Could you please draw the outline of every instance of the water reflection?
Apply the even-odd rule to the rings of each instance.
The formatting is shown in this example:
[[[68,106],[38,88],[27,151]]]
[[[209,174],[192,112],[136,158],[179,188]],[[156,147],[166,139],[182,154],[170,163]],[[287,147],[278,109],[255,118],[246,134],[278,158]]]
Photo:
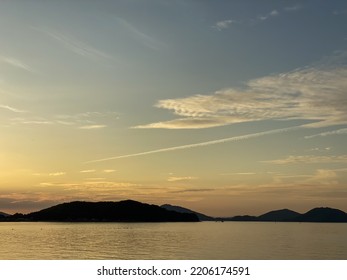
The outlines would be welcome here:
[[[0,240],[0,259],[347,259],[347,245],[345,241],[347,234],[347,224],[291,223],[226,222],[222,223],[211,222],[193,223],[45,223],[40,222],[36,223],[0,223],[1,242]]]

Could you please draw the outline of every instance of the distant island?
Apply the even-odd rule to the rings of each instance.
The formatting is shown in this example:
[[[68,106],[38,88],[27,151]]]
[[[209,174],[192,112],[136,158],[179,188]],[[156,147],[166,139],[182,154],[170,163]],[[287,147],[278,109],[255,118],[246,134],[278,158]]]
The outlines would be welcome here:
[[[255,216],[245,215],[229,217],[213,217],[207,216],[201,213],[182,207],[166,204],[161,206],[162,207],[167,209],[176,211],[182,213],[193,213],[197,215],[201,221],[232,221],[255,222],[310,222],[333,223],[342,223],[347,222],[347,213],[340,210],[326,207],[321,207],[315,208],[303,214],[287,209],[276,210],[268,212],[259,216]]]
[[[27,214],[18,214],[0,217],[0,221],[33,221],[86,222],[198,222],[199,220],[195,214],[191,213],[180,213],[167,210],[156,205],[152,205],[130,200],[123,200],[125,201],[113,202],[93,202],[77,201],[60,204],[35,212]]]
[[[283,209],[279,210],[271,211],[259,216],[238,216],[230,218],[226,218],[226,220],[235,221],[248,221],[271,222],[308,222],[331,223],[343,223],[347,222],[347,213],[340,210],[327,207],[319,207],[311,210],[303,214],[298,213],[294,211],[287,209]]]
[[[3,212],[2,212],[0,212],[0,218],[6,217],[11,215],[8,214]]]
[[[0,212],[0,222],[34,221],[71,222],[187,222],[210,221],[231,221],[254,222],[309,222],[332,223],[343,223],[347,222],[347,213],[340,210],[326,207],[321,207],[315,208],[303,214],[287,209],[276,210],[268,212],[259,216],[242,215],[230,217],[212,217],[183,207],[166,204],[160,206],[138,202],[133,200],[123,200],[125,201],[113,202],[109,201],[103,202],[95,202],[75,201],[56,205],[39,211],[26,214],[17,213],[12,215]]]

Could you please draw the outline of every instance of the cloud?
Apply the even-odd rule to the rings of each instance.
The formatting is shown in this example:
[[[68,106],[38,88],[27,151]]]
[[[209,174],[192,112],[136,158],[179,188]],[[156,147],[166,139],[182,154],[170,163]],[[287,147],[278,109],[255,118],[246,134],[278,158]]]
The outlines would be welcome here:
[[[64,34],[54,31],[46,29],[33,27],[33,29],[42,33],[53,39],[60,44],[70,51],[80,56],[95,60],[95,59],[99,60],[101,59],[109,61],[110,60],[114,60],[114,57],[107,53],[95,48],[91,46],[86,43]]]
[[[94,129],[106,127],[108,125],[102,124],[98,124],[98,122],[106,122],[110,120],[111,119],[119,119],[119,114],[115,112],[97,112],[93,111],[95,112],[86,112],[68,115],[69,114],[63,114],[55,116],[54,119],[55,122],[62,125],[66,125],[70,126],[74,125],[81,129]]]
[[[30,124],[37,125],[50,125],[54,123],[50,121],[38,120],[24,120],[20,122],[22,123],[20,124],[27,124],[32,125]]]
[[[253,138],[261,137],[262,136],[275,134],[282,133],[289,131],[300,129],[303,126],[295,126],[281,129],[277,129],[273,130],[250,134],[245,135],[226,138],[203,142],[191,144],[165,148],[154,150],[143,152],[124,155],[116,156],[100,159],[88,161],[84,163],[93,163],[125,158],[141,156],[158,153],[173,151],[187,149],[212,145],[230,142],[245,140]]]
[[[309,139],[317,137],[323,137],[333,135],[338,135],[347,134],[347,128],[345,128],[341,129],[332,131],[324,132],[317,134],[303,137],[306,139]]]
[[[260,16],[257,18],[263,21],[268,19],[272,17],[278,16],[279,14],[280,13],[276,10],[272,10],[271,12],[265,15]]]
[[[0,56],[0,61],[7,64],[19,69],[24,70],[28,72],[33,73],[35,72],[33,68],[28,65],[24,63],[18,59],[12,57],[4,56]]]
[[[71,115],[65,114],[43,117],[33,116],[24,118],[22,117],[11,118],[9,121],[12,125],[59,125],[75,127],[75,128],[88,130],[89,129],[98,129],[102,128],[107,127],[107,124],[99,124],[102,123],[108,123],[112,122],[116,119],[119,119],[119,114],[115,112],[83,112],[85,113],[69,114]],[[22,113],[27,112],[5,105],[0,105],[0,109],[3,108],[17,113],[21,112]]]
[[[53,172],[55,173],[50,173],[47,175],[52,176],[61,176],[67,174],[64,172]]]
[[[320,64],[309,68],[297,69],[291,72],[267,76],[249,81],[241,88],[234,87],[218,91],[212,94],[203,95],[199,94],[184,98],[159,100],[154,107],[171,111],[180,118],[135,126],[134,128],[194,129],[207,128],[245,122],[265,120],[280,120],[301,119],[311,121],[310,127],[320,127],[347,124],[347,70],[346,63],[339,60],[338,64],[332,65],[331,61],[337,58],[333,56],[330,61],[324,61],[325,65]],[[345,52],[339,56],[345,56]]]
[[[311,178],[307,179],[307,182],[317,182],[321,184],[325,184],[330,185],[337,184],[337,175],[335,171],[334,170],[322,169],[318,169],[314,175]]]
[[[328,156],[317,156],[311,155],[297,156],[293,156],[291,155],[286,158],[282,159],[273,160],[267,161],[262,161],[266,163],[277,164],[281,165],[284,164],[306,164],[325,163],[347,163],[347,155],[342,155],[334,156],[336,155]]]
[[[27,111],[22,110],[6,105],[0,104],[0,108],[8,110],[15,113],[26,113]]]
[[[8,121],[13,125],[50,125],[54,124],[54,121],[49,120],[45,118],[39,117],[25,117],[27,118],[19,117],[15,117],[17,118],[12,118]]]
[[[94,169],[90,169],[88,170],[81,170],[80,173],[92,173],[97,171]]]
[[[301,9],[302,8],[301,5],[297,4],[293,6],[288,6],[283,9],[288,12],[293,12]]]
[[[332,148],[330,147],[321,148],[315,147],[317,148],[313,148],[309,149],[309,151],[324,152],[330,151]]]
[[[252,172],[239,172],[235,173],[225,173],[219,174],[223,176],[235,175],[239,175],[244,176],[244,175],[247,176],[251,175],[255,175],[258,173]]]
[[[113,169],[112,169],[106,169],[102,171],[105,173],[112,173],[117,171]]]
[[[107,125],[84,125],[86,126],[81,126],[78,128],[83,129],[90,130],[94,129],[98,129],[107,127]]]
[[[86,178],[86,181],[93,181],[102,182],[106,179],[103,177],[92,177],[90,178]]]
[[[338,177],[337,172],[339,172],[343,170],[344,169],[317,169],[313,174],[301,175],[295,174],[297,175],[278,175],[274,176],[274,182],[276,185],[280,185],[286,183],[295,184],[298,186],[302,185],[302,186],[306,185],[318,187],[316,186],[324,186],[328,185],[329,186],[336,185],[338,182]]]
[[[225,20],[216,22],[216,23],[213,27],[220,31],[223,31],[221,30],[226,29],[230,27],[230,26],[234,21],[229,19],[227,20]]]
[[[153,50],[157,50],[161,49],[164,45],[163,43],[157,40],[145,33],[141,31],[133,25],[131,24],[127,21],[121,18],[117,17],[118,24],[119,23],[120,23],[122,27],[126,29],[129,33],[131,35],[145,46]]]
[[[196,177],[188,176],[182,177],[172,176],[168,178],[167,181],[172,182],[181,181],[185,181],[194,180],[198,178]]]
[[[347,10],[334,10],[333,13],[333,15],[343,15],[347,14]]]
[[[171,193],[188,193],[193,192],[191,193],[207,192],[212,192],[216,191],[216,189],[202,188],[196,188],[192,189],[183,189],[171,191]]]

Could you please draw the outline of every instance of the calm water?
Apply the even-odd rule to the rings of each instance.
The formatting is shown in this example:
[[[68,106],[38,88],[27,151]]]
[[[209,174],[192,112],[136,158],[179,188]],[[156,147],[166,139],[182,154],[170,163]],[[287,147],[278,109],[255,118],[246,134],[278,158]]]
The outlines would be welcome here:
[[[0,259],[347,259],[347,224],[290,223],[223,222],[179,223],[50,223],[37,222],[39,223],[0,223]]]

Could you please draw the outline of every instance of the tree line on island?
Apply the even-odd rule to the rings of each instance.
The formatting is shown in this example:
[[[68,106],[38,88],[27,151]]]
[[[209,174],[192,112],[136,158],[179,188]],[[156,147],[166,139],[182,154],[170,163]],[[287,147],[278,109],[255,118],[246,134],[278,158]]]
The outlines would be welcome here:
[[[105,202],[95,202],[75,201],[56,205],[39,211],[26,214],[17,213],[12,215],[0,212],[0,221],[4,222],[15,221],[45,221],[78,222],[187,222],[210,221],[233,221],[256,222],[340,222],[347,222],[347,213],[340,210],[326,207],[315,208],[303,214],[287,209],[271,211],[259,216],[251,216],[247,215],[228,217],[212,217],[183,207],[166,204],[160,206],[143,203],[131,200],[123,200],[125,201],[113,202],[109,201]]]

